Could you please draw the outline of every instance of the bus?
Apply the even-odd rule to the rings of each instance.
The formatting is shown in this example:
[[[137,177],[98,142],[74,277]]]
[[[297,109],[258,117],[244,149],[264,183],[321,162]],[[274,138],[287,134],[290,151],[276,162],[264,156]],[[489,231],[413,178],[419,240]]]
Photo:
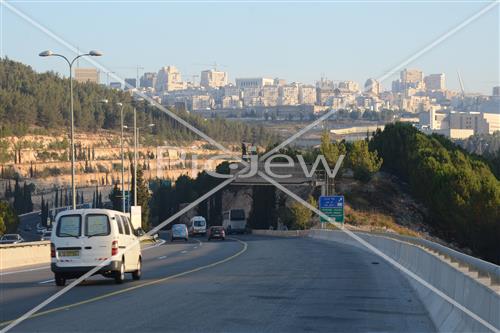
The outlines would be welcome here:
[[[246,230],[246,220],[245,211],[242,209],[233,209],[223,212],[223,226],[227,234],[236,233],[244,233]]]

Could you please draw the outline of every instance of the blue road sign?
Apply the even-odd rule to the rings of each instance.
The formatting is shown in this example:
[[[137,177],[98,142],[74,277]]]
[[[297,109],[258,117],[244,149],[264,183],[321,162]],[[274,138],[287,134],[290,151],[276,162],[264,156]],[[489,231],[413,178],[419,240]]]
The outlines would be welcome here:
[[[339,222],[344,223],[344,196],[339,195],[337,196],[320,196],[319,201],[319,209],[326,215],[331,218],[334,218],[335,222]],[[327,220],[321,217],[320,221],[323,223],[328,222]]]

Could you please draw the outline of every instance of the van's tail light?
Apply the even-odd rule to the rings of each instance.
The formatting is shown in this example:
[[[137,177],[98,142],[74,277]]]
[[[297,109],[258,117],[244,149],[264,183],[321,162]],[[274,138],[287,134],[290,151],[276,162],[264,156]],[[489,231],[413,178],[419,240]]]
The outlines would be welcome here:
[[[55,246],[54,243],[51,243],[50,246],[50,252],[51,258],[55,258],[56,256]]]
[[[115,240],[112,242],[111,251],[111,256],[114,256],[118,254],[118,242],[119,241]]]

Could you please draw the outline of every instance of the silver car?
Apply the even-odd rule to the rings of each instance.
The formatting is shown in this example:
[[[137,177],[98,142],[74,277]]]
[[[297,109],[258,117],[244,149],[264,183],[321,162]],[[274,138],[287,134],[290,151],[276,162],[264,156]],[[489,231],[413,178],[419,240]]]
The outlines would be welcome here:
[[[18,234],[4,234],[0,239],[0,244],[16,244],[21,243],[25,240]]]
[[[172,226],[171,233],[171,239],[172,243],[174,240],[181,239],[182,241],[182,239],[187,242],[188,240],[188,230],[185,224],[175,224]]]

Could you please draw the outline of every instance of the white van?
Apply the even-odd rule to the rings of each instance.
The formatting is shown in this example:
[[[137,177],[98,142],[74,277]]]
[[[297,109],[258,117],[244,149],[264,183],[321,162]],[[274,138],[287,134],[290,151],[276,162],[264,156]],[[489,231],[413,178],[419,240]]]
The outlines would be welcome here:
[[[246,222],[245,211],[242,209],[231,209],[231,210],[223,212],[223,226],[227,234],[236,233],[244,233],[246,230]]]
[[[64,286],[67,279],[78,278],[109,258],[113,259],[110,263],[100,268],[95,274],[101,274],[106,277],[114,278],[117,283],[122,283],[127,272],[131,273],[134,280],[141,279],[141,263],[142,259],[139,239],[136,235],[127,214],[113,210],[103,209],[78,209],[76,210],[69,210],[59,213],[56,219],[51,238],[51,269],[55,276],[56,285]]]
[[[205,236],[207,232],[207,224],[205,218],[202,216],[194,216],[190,221],[188,225],[188,229],[189,235],[193,236],[197,235],[201,235]]]

